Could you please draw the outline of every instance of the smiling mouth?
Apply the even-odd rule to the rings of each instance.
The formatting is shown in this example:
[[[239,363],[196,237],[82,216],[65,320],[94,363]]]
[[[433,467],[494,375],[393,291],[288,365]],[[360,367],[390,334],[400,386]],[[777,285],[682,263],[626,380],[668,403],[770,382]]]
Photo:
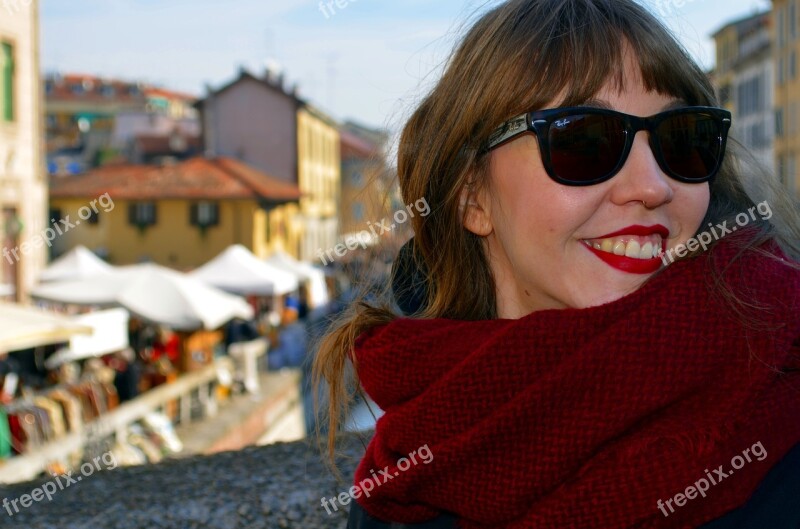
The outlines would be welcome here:
[[[659,257],[663,251],[664,239],[660,234],[653,234],[645,236],[624,235],[599,239],[583,240],[582,242],[587,245],[590,249],[617,256],[643,260],[650,260]]]
[[[585,239],[581,241],[585,247],[606,264],[620,271],[636,274],[648,274],[656,272],[663,265],[661,257],[665,250],[666,242],[669,232],[664,226],[658,225],[649,227],[641,226],[630,226],[617,232],[593,239]]]

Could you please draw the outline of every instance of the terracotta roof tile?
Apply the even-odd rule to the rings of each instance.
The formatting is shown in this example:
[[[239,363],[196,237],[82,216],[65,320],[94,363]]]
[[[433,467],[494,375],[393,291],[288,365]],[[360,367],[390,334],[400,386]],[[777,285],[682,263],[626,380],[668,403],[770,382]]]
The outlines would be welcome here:
[[[341,156],[343,160],[350,158],[371,158],[377,156],[380,152],[378,146],[359,137],[345,130],[340,130]]]
[[[171,165],[158,166],[142,165],[115,165],[98,168],[79,176],[52,178],[50,184],[50,198],[60,198],[97,197],[107,192],[112,199],[134,200],[181,199],[262,199],[277,202],[287,202],[299,200],[301,193],[297,186],[283,182],[233,159],[221,157],[213,159],[202,157],[196,157]]]

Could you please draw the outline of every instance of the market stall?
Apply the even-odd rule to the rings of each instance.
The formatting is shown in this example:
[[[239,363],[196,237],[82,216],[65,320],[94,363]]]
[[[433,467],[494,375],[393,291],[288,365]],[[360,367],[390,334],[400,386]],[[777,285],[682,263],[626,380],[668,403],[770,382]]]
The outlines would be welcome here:
[[[204,265],[198,268],[189,274],[193,278],[231,293],[246,295],[273,296],[281,296],[292,292],[298,289],[299,283],[296,275],[289,272],[282,268],[258,259],[255,255],[242,245],[232,245]]]

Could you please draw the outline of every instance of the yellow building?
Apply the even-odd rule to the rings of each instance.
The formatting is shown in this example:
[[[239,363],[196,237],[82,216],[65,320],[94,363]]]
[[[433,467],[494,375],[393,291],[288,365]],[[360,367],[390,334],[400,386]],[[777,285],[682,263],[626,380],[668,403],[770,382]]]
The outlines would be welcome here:
[[[177,164],[160,166],[128,165],[102,167],[80,176],[55,178],[51,182],[51,219],[64,233],[53,239],[56,256],[81,243],[116,265],[150,261],[181,270],[187,270],[203,264],[232,244],[242,244],[262,258],[279,249],[294,255],[303,231],[298,226],[300,191],[297,186],[279,181],[236,160],[222,157],[212,159],[197,157]]]
[[[799,0],[773,0],[772,19],[774,50],[773,54],[776,72],[775,97],[775,122],[776,140],[775,145],[776,171],[783,182],[796,196],[800,196],[800,174],[798,166],[798,158],[800,158],[800,78],[798,74],[798,56],[800,52],[800,14]]]
[[[47,206],[47,184],[44,165],[42,139],[42,97],[39,79],[39,47],[38,2],[17,2],[6,4],[0,17],[0,237],[2,241],[2,256],[0,260],[0,297],[26,300],[28,291],[35,283],[46,262],[47,249],[41,237]]]
[[[394,173],[388,166],[384,149],[389,137],[385,133],[365,128],[351,122],[344,125],[340,133],[341,139],[342,176],[340,222],[341,242],[353,237],[363,236],[362,231],[370,232],[370,224],[377,224],[391,216],[396,211],[404,208],[401,200]],[[404,237],[404,230],[398,229],[386,234],[381,233],[383,237],[399,235]]]
[[[770,24],[771,16],[768,11],[751,15],[726,24],[713,35],[716,46],[716,65],[713,78],[722,105],[732,112],[733,118],[731,137],[739,141],[752,152],[768,170],[775,172],[774,133],[775,127],[773,95],[774,91],[774,69],[772,53]]]
[[[336,245],[339,232],[338,214],[341,176],[340,149],[340,135],[335,121],[307,103],[300,107],[297,113],[297,151],[298,185],[303,195],[300,205],[304,226],[304,235],[299,248],[299,258],[310,262],[316,258],[318,250],[331,248]]]

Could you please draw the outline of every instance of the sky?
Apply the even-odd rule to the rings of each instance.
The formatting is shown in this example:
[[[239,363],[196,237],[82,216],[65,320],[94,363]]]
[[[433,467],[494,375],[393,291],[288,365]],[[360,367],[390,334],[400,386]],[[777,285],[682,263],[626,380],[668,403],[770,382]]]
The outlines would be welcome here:
[[[455,43],[476,14],[497,2],[490,1],[422,0],[338,0],[344,8],[321,9],[319,0],[35,0],[40,6],[42,45],[42,68],[45,72],[82,73],[147,82],[202,96],[209,86],[216,89],[235,77],[241,66],[262,74],[267,65],[284,70],[288,85],[298,84],[300,94],[336,118],[354,120],[370,126],[397,130],[436,78]],[[732,20],[769,8],[770,0],[641,0],[665,21],[700,64],[709,69],[714,63],[714,48],[710,34]],[[0,16],[15,16],[0,9]]]

